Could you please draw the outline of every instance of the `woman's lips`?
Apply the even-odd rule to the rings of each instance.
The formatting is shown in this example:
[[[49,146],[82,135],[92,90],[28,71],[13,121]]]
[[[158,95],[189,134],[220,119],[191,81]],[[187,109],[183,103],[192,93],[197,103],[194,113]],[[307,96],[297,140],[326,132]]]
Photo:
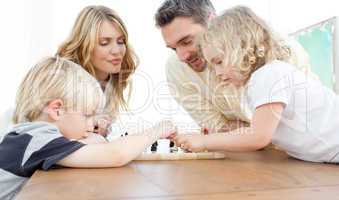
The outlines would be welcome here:
[[[117,65],[121,64],[122,60],[123,59],[117,58],[119,59],[114,59],[109,62],[113,64],[113,65]]]

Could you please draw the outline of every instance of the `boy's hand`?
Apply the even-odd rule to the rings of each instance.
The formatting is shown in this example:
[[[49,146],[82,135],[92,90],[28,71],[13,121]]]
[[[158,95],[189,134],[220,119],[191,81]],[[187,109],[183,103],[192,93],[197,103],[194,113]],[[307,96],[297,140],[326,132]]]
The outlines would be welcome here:
[[[185,150],[192,152],[201,152],[206,150],[205,141],[205,135],[197,134],[186,134],[184,135],[177,135],[177,136],[173,138],[173,140],[177,146]]]
[[[152,129],[159,138],[162,139],[173,138],[177,133],[177,129],[175,125],[169,120],[164,120],[160,122],[158,122],[154,127],[153,125]]]
[[[85,144],[94,144],[107,143],[108,141],[101,135],[94,133],[89,133],[88,137],[87,137],[83,139],[77,141],[84,143]]]

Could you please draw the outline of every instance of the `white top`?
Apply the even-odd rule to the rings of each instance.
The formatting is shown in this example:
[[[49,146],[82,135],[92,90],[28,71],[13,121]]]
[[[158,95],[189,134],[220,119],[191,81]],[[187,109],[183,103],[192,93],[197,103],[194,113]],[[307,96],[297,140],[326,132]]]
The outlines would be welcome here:
[[[285,105],[282,116],[276,131],[273,135],[272,143],[284,150],[290,155],[299,159],[316,162],[335,162],[339,163],[339,98],[333,91],[322,85],[320,81],[300,71],[293,65],[280,61],[276,60],[260,68],[253,73],[247,85],[247,99],[253,112],[258,106],[269,103],[276,102],[280,102]]]
[[[216,79],[215,72],[208,68],[201,72],[196,72],[186,64],[180,61],[174,53],[169,58],[166,65],[166,74],[171,94],[175,99],[190,115],[198,125],[211,129],[213,128],[218,129],[225,125],[226,121],[238,119],[249,122],[251,117],[251,114],[247,105],[245,105],[245,100],[243,90],[237,90],[234,88],[225,88],[217,87],[218,84]]]
[[[250,122],[252,115],[244,96],[244,88],[239,90],[230,87],[226,88],[217,87],[218,85],[216,78],[215,72],[208,68],[202,72],[196,72],[187,65],[179,60],[175,53],[172,53],[169,58],[166,65],[166,75],[172,95],[178,103],[180,105],[186,110],[198,125],[203,127],[219,129],[229,120],[240,119],[244,121]],[[306,52],[299,43],[294,40],[287,40],[293,52],[290,61],[300,69],[310,73],[310,65],[307,53]]]

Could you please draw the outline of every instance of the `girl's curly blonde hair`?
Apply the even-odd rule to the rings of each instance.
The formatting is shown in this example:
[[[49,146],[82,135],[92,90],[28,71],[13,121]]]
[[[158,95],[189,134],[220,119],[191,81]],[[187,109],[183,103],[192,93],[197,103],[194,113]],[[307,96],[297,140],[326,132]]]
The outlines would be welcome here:
[[[241,6],[237,6],[230,9],[225,10],[223,14],[213,19],[209,24],[207,31],[201,36],[200,41],[201,48],[208,45],[211,45],[224,53],[226,65],[229,66],[233,66],[237,67],[247,80],[253,72],[265,64],[277,59],[282,61],[289,62],[291,55],[291,49],[285,42],[285,41],[272,31],[270,27],[248,7]]]

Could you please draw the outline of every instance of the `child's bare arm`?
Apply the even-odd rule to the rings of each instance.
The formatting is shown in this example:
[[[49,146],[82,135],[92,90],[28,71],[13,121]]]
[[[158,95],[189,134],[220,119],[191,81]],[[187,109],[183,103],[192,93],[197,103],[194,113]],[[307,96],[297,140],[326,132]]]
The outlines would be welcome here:
[[[95,144],[108,143],[108,140],[103,136],[99,134],[93,133],[89,133],[88,137],[77,141],[84,143],[85,144]]]
[[[153,127],[147,130],[140,134],[131,135],[124,137],[118,139],[108,143],[93,144],[89,144],[81,148],[58,162],[58,165],[69,167],[82,168],[89,168],[112,167],[118,167],[122,166],[126,164],[135,158],[141,153],[149,146],[159,138],[164,138],[168,137],[176,131],[174,126],[170,123],[164,122],[165,123],[160,123]]]
[[[283,103],[269,103],[261,106],[257,108],[253,116],[252,122],[250,127],[243,127],[229,132],[210,134],[212,135],[189,135],[191,136],[180,135],[175,138],[176,144],[182,146],[186,149],[189,149],[195,151],[200,151],[204,149],[213,150],[238,151],[251,151],[260,149],[266,146],[271,142],[272,136],[277,127],[280,120],[283,109]]]

